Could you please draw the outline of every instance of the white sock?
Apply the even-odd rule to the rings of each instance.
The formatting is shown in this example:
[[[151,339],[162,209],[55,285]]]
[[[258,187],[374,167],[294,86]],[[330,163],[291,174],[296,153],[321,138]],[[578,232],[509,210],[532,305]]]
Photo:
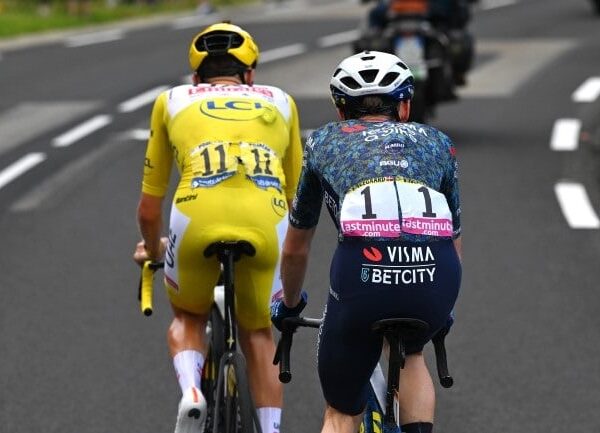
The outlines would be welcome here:
[[[173,363],[179,384],[183,394],[188,388],[195,387],[200,389],[202,369],[203,368],[204,360],[202,353],[194,350],[185,350],[178,353],[173,357]]]
[[[274,407],[262,407],[257,409],[257,413],[261,427],[263,433],[280,433],[280,429],[281,417],[282,409]]]

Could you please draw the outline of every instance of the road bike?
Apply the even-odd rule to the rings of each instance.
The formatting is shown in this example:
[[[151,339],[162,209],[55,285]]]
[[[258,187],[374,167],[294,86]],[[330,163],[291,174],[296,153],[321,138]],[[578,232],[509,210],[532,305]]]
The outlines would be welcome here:
[[[378,363],[370,379],[370,391],[363,419],[359,429],[359,433],[401,433],[398,418],[397,395],[400,377],[400,370],[405,364],[405,351],[404,340],[412,338],[427,331],[429,325],[421,320],[404,318],[391,318],[378,321],[372,325],[372,329],[383,336],[389,348],[389,355],[387,369],[387,383],[380,363]],[[286,383],[291,381],[290,357],[293,335],[299,327],[320,328],[323,319],[300,317],[285,318],[282,322],[282,329],[273,364],[279,364],[280,371],[279,378],[281,382]],[[445,388],[451,387],[454,382],[448,372],[445,340],[448,330],[444,328],[434,336],[432,340],[435,352],[438,375],[441,385]]]
[[[250,392],[247,375],[245,358],[237,348],[237,323],[235,317],[234,288],[234,263],[244,256],[255,256],[255,249],[249,242],[243,241],[224,242],[220,241],[209,245],[204,252],[204,257],[216,256],[222,266],[221,279],[215,290],[215,301],[211,307],[207,328],[208,349],[202,373],[201,390],[207,402],[207,418],[203,433],[262,433],[260,424]],[[148,262],[144,262],[138,296],[143,314],[149,317],[152,313],[152,298],[153,276],[156,270],[163,267],[162,263]],[[188,416],[197,418],[200,414],[191,410]]]

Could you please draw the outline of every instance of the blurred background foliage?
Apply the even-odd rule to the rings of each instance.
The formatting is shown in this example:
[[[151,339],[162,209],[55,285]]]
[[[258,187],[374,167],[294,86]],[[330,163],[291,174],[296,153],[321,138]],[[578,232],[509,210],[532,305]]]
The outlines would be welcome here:
[[[0,38],[57,29],[71,28],[75,27],[141,17],[164,13],[171,13],[187,11],[195,11],[199,13],[208,13],[215,8],[243,3],[251,3],[258,0],[0,0]]]

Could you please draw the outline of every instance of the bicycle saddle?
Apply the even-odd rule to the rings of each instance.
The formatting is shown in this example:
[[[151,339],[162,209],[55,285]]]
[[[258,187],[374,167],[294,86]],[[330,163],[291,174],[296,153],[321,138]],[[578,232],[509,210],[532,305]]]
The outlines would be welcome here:
[[[235,260],[238,260],[242,255],[255,256],[256,251],[253,245],[247,241],[219,241],[210,244],[204,251],[204,256],[207,258],[214,255],[221,257],[222,255],[232,253]]]
[[[403,318],[390,318],[388,319],[384,319],[377,321],[372,324],[372,330],[384,334],[393,333],[403,339],[410,339],[424,334],[429,329],[429,325],[425,322],[419,319]]]

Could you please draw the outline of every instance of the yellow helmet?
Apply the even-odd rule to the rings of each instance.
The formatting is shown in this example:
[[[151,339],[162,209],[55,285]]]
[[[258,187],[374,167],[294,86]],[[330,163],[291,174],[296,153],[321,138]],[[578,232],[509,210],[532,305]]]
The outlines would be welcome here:
[[[251,35],[240,27],[226,22],[222,22],[209,26],[194,37],[190,46],[189,53],[189,62],[193,71],[197,70],[205,59],[210,55],[220,55],[227,54],[231,55],[245,65],[252,68],[256,66],[259,54],[259,50]]]

